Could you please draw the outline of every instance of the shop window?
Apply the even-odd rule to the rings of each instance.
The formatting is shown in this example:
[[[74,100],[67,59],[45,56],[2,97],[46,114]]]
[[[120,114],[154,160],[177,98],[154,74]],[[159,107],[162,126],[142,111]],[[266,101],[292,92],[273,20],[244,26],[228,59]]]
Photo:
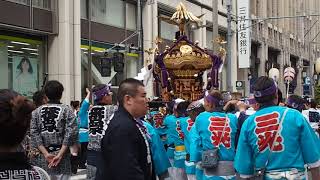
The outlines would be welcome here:
[[[40,41],[34,40],[15,37],[0,35],[0,77],[1,75],[0,84],[0,89],[7,88],[12,89],[25,96],[31,98],[34,92],[38,90],[42,85],[41,78],[40,74],[43,74],[43,51],[44,53],[42,42]]]

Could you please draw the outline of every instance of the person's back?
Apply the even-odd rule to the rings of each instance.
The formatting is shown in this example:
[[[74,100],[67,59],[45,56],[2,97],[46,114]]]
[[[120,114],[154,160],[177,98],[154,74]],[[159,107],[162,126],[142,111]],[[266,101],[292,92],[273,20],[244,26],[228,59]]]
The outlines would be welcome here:
[[[78,128],[75,116],[71,107],[60,102],[64,90],[63,85],[59,82],[54,80],[52,81],[48,81],[44,88],[45,89],[45,93],[49,100],[48,103],[37,108],[32,114],[32,119],[30,129],[31,141],[32,149],[36,152],[30,160],[35,164],[46,170],[52,178],[68,178],[71,174],[71,167],[69,147],[78,142]]]
[[[227,114],[222,111],[223,102],[222,97],[219,91],[215,90],[211,90],[209,94],[205,96],[204,101],[204,106],[206,111],[199,114],[196,119],[194,125],[195,131],[191,134],[190,151],[190,161],[198,164],[201,163],[203,167],[202,178],[205,179],[219,179],[227,177],[230,178],[235,178],[235,172],[233,168],[233,164],[235,153],[235,135],[237,131],[237,117],[233,114]],[[207,163],[207,166],[203,165],[205,163],[209,161],[212,163],[217,156],[219,157],[215,165],[213,164]],[[208,157],[212,152],[218,149],[215,157],[212,156]],[[197,178],[201,177],[201,172],[199,172]],[[198,168],[197,168],[196,171],[202,171]],[[214,165],[217,168],[213,168]]]
[[[260,109],[254,114],[249,117],[243,124],[238,145],[235,161],[235,167],[240,176],[244,178],[255,176],[260,171],[265,171],[264,178],[269,179],[305,179],[304,167],[306,163],[311,170],[314,180],[319,178],[318,170],[320,159],[320,152],[318,149],[318,139],[310,126],[299,111],[285,107],[277,106],[277,89],[276,85],[272,79],[265,77],[260,77],[254,86],[255,94],[255,98],[260,105]]]
[[[30,124],[31,113],[34,108],[33,104],[28,100],[17,93],[11,90],[6,89],[2,89],[0,92],[0,158],[0,179],[6,179],[11,180],[19,178],[19,179],[38,180],[49,180],[50,178],[48,174],[42,169],[38,167],[30,165],[26,156],[23,152],[17,152],[16,150],[19,145],[22,141],[25,135]]]
[[[118,107],[112,104],[112,93],[109,85],[103,84],[98,84],[92,89],[92,93],[94,102],[94,106],[89,110],[88,115],[88,132],[89,136],[87,150],[88,148],[87,155],[87,175],[88,173],[87,179],[95,179],[96,170],[98,166],[101,166],[101,141],[103,137],[105,131],[111,121],[111,117],[117,109]]]

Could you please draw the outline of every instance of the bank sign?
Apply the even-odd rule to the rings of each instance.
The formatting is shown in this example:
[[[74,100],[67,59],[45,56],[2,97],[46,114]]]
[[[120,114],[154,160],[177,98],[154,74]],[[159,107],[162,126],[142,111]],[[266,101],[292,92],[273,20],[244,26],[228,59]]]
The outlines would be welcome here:
[[[249,0],[238,0],[238,8],[237,12],[238,18],[238,30],[237,28],[238,34],[238,58],[239,56],[238,62],[239,68],[249,68],[250,66],[250,56],[251,44],[250,31],[251,27],[249,27],[251,23],[250,22],[249,18],[250,20],[249,11],[250,11],[249,4]]]

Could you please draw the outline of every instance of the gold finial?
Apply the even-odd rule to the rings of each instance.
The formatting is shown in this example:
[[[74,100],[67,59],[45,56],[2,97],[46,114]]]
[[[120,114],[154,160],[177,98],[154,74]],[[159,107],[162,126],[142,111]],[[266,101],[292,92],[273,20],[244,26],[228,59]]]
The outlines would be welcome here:
[[[162,38],[158,37],[156,37],[155,41],[154,41],[156,45],[158,45],[162,43],[163,42]]]
[[[180,3],[176,8],[176,12],[172,15],[171,20],[172,20],[178,23],[182,23],[184,21],[185,23],[191,21],[191,22],[200,23],[201,21],[202,20],[198,17],[193,15],[191,12],[187,11],[186,7],[185,6],[181,1]]]
[[[154,48],[148,48],[150,49],[143,50],[147,53],[148,53],[149,56],[154,53]]]
[[[225,38],[223,38],[220,36],[215,39],[211,41],[220,45],[228,43],[223,39]]]
[[[220,47],[219,48],[218,52],[219,51],[218,53],[220,57],[222,57],[226,55],[226,50],[224,48]]]
[[[195,23],[198,25],[202,23],[201,19],[200,19],[204,14],[197,16],[194,15],[186,9],[185,5],[181,2],[180,3],[176,8],[176,11],[172,16],[171,18],[160,16],[159,18],[167,23],[175,25],[179,27],[179,30],[181,34],[184,34],[185,27],[186,25],[191,23]]]

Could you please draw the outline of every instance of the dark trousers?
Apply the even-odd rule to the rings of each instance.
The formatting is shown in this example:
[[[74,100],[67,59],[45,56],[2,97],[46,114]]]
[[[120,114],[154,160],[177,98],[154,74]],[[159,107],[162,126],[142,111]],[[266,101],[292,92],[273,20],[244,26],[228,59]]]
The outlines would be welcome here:
[[[79,168],[84,168],[85,170],[86,166],[85,165],[87,161],[87,150],[88,142],[82,142],[84,143],[80,143],[81,147],[80,153]]]

